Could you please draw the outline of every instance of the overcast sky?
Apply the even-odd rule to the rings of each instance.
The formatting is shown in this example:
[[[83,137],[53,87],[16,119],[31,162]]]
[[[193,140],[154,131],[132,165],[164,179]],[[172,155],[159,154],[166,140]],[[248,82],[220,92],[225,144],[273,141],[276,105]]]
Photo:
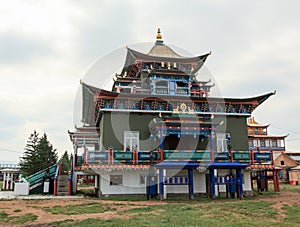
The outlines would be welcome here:
[[[1,78],[0,89],[0,160],[18,161],[24,150],[27,138],[35,129],[41,133],[47,132],[50,141],[61,155],[66,150],[71,151],[72,147],[67,131],[74,129],[73,110],[74,102],[80,79],[84,78],[90,68],[95,62],[116,49],[142,42],[155,42],[156,29],[160,26],[165,43],[183,48],[196,56],[212,51],[212,55],[207,59],[206,66],[225,97],[250,97],[276,90],[278,92],[253,112],[256,120],[264,124],[271,124],[270,132],[276,135],[288,135],[287,140],[287,150],[300,150],[300,132],[299,123],[300,103],[298,99],[300,95],[300,12],[300,2],[288,0],[266,0],[186,1],[168,0],[96,1],[75,1],[11,0],[1,1],[0,12],[0,74]],[[103,84],[92,84],[99,87]]]

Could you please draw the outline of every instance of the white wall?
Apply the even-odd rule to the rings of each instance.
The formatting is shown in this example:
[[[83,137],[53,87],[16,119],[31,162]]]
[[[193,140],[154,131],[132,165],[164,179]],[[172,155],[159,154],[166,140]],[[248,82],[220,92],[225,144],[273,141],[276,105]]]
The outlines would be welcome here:
[[[206,185],[205,174],[200,173],[196,170],[193,171],[194,175],[194,193],[206,193]],[[188,185],[167,185],[166,188],[166,192],[169,193],[188,193]],[[187,170],[183,170],[177,171],[179,170],[168,169],[167,172],[167,176],[171,176],[180,175],[186,176],[188,175],[188,171]]]
[[[146,184],[140,185],[140,175],[147,175],[147,171],[143,170],[126,170],[124,171],[101,171],[96,173],[101,175],[100,180],[100,184],[102,195],[125,194],[146,194]],[[200,173],[196,170],[194,170],[194,193],[206,193],[206,173]],[[188,193],[188,185],[165,185],[165,193]],[[251,190],[250,172],[246,171],[243,171],[244,177],[243,190],[246,191]],[[123,185],[110,185],[110,174],[115,175],[123,175]],[[173,176],[180,175],[187,176],[187,170],[172,170],[168,169],[165,176]],[[216,195],[220,192],[226,192],[226,185],[216,185]],[[228,170],[218,170],[218,175],[226,175],[228,172]],[[159,185],[158,190],[159,192]]]
[[[251,184],[251,179],[250,172],[248,171],[243,171],[243,176],[244,174],[243,179],[244,177],[243,190],[246,191],[252,191]]]
[[[132,170],[134,171],[109,171],[111,172],[104,171],[99,173],[97,173],[101,175],[100,182],[100,184],[102,195],[125,194],[146,194],[146,186],[140,184],[140,175],[146,175],[146,171]],[[110,177],[111,173],[113,175],[123,175],[123,185],[110,185]]]

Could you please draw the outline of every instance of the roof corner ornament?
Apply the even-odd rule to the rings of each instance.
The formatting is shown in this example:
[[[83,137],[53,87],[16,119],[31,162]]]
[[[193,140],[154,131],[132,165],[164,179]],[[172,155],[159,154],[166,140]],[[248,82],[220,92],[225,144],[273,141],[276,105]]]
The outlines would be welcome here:
[[[273,92],[273,95],[275,95],[277,91],[275,89]]]

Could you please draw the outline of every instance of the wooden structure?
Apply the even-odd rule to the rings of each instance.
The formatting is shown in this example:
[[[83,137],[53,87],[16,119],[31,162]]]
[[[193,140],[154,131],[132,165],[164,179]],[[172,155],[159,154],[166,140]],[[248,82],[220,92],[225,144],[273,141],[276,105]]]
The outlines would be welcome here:
[[[287,183],[290,181],[289,176],[289,172],[292,168],[297,166],[299,164],[295,160],[283,152],[279,153],[274,154],[274,166],[280,168],[279,174],[279,178],[280,182]]]
[[[17,169],[1,169],[0,172],[2,173],[3,177],[3,183],[2,190],[5,191],[9,191],[14,189],[14,182],[16,178],[17,180],[17,175],[19,174],[19,170]]]
[[[159,192],[162,199],[166,194],[165,188],[174,193],[187,190],[184,185],[188,185],[189,198],[193,199],[195,190],[208,195],[213,199],[216,195],[216,185],[221,184],[232,193],[236,193],[238,198],[242,198],[243,192],[242,175],[247,165],[256,164],[248,148],[247,119],[256,108],[276,92],[272,92],[249,98],[234,98],[210,97],[210,91],[213,86],[211,80],[205,81],[201,80],[201,75],[197,75],[210,53],[194,57],[183,57],[164,44],[160,31],[158,30],[155,44],[147,55],[128,48],[124,66],[120,74],[116,74],[111,91],[98,88],[81,82],[83,91],[83,103],[82,120],[86,126],[77,128],[74,132],[69,132],[70,138],[74,146],[74,181],[77,174],[91,174],[96,176],[95,183],[96,190],[99,196],[105,194],[145,194],[145,177],[141,174],[146,174],[146,179],[158,179]],[[73,182],[74,190],[77,182]],[[205,185],[210,189],[205,191]],[[207,173],[210,178],[205,179]]]
[[[248,128],[248,135],[249,149],[252,150],[257,150],[258,147],[261,152],[267,151],[271,151],[271,149],[274,153],[279,152],[284,152],[285,150],[285,138],[289,135],[279,136],[269,135],[268,132],[268,127],[271,125],[265,125],[261,124],[256,121],[255,121],[254,117],[252,117],[248,119],[248,124],[247,122]]]

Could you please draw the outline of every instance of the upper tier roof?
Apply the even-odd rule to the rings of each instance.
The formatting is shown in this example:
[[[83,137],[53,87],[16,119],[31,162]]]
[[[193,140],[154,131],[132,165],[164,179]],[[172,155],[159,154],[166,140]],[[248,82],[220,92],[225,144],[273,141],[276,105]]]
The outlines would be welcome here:
[[[163,57],[170,58],[181,58],[183,57],[179,55],[169,47],[163,44],[159,44],[156,42],[154,46],[152,48],[148,54],[148,55],[153,56]]]
[[[265,125],[261,124],[256,121],[255,121],[254,117],[252,117],[248,119],[247,125],[250,127],[260,127],[265,128],[269,126],[270,125]]]
[[[202,66],[211,52],[199,56],[185,57],[181,56],[169,47],[164,44],[160,33],[160,29],[158,29],[155,45],[151,49],[148,54],[131,49],[127,47],[127,55],[125,61],[124,67],[120,75],[129,75],[133,65],[138,61],[147,62],[173,62],[187,64],[192,64],[193,68],[189,74],[192,75],[196,73]]]
[[[169,47],[164,44],[162,38],[161,33],[159,27],[158,29],[156,38],[156,42],[155,44],[152,48],[148,54],[148,55],[153,56],[161,57],[172,58],[182,58],[182,56],[181,56],[174,51]]]

